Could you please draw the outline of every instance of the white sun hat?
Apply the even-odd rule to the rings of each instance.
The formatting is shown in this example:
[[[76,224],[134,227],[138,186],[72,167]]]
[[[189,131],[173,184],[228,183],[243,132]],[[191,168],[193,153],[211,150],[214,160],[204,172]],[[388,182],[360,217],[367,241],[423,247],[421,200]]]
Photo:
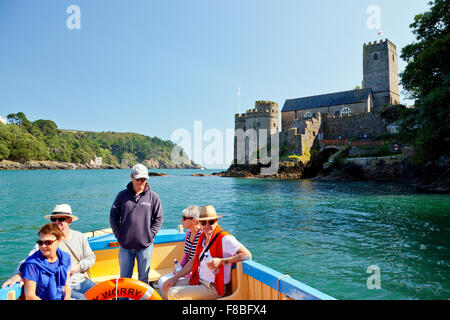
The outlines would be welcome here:
[[[72,210],[69,204],[57,204],[53,210],[52,214],[46,215],[44,219],[51,220],[51,217],[58,217],[62,216],[69,217],[73,220],[71,221],[77,221],[79,218],[76,216],[72,214]]]

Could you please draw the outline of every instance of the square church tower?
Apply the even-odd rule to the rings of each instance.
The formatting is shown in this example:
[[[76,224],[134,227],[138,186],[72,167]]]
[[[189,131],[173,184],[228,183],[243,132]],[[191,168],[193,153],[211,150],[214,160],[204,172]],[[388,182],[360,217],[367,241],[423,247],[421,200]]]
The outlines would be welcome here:
[[[363,75],[362,88],[371,88],[375,99],[374,110],[375,112],[379,112],[384,105],[394,105],[400,103],[398,69],[398,63],[397,50],[395,45],[387,39],[379,42],[376,41],[373,43],[364,44],[363,49]]]

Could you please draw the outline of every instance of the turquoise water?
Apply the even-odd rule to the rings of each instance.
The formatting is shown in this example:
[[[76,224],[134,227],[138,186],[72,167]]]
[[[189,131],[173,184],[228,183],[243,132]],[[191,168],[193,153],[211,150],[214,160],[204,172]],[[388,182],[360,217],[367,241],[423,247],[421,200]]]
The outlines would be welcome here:
[[[321,182],[310,180],[288,181],[209,177],[191,177],[192,173],[211,173],[219,170],[153,170],[168,173],[168,177],[150,177],[151,186],[160,196],[164,211],[163,228],[177,228],[182,209],[193,204],[212,204],[223,217],[221,227],[235,235],[252,253],[254,260],[283,273],[338,299],[450,299],[450,196],[417,194],[409,187],[391,183],[361,182]],[[72,228],[82,232],[109,227],[109,209],[116,195],[129,182],[129,170],[43,170],[39,171],[0,171],[0,282],[6,280],[36,242],[38,228],[47,222],[42,217],[51,211],[56,203],[69,203],[80,220],[73,223]],[[367,268],[373,265],[380,267],[380,289],[368,289],[367,281],[371,274],[367,273]]]

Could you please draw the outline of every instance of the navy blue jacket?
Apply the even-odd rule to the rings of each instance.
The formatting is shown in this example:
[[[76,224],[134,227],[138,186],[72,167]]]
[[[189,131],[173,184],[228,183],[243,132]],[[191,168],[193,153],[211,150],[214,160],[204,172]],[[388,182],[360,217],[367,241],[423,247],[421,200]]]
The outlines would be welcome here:
[[[161,227],[163,220],[163,212],[159,197],[156,193],[152,191],[147,183],[144,191],[137,196],[134,191],[132,182],[130,182],[125,190],[118,193],[110,211],[110,224],[113,232],[121,247],[128,249],[141,249],[149,247],[153,242],[154,238]]]

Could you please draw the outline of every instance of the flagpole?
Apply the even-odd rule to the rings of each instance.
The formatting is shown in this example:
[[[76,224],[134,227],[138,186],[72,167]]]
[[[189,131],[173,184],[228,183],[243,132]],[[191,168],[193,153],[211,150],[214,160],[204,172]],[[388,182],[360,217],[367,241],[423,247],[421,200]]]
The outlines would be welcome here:
[[[240,109],[240,84],[238,87],[238,110],[239,114],[241,114]]]

